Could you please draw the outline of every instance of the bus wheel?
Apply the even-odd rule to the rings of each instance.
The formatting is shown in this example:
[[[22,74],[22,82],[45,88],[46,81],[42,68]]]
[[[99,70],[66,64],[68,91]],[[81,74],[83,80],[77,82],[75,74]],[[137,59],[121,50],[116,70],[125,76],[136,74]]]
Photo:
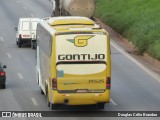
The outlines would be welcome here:
[[[98,103],[97,106],[98,109],[104,109],[105,107],[105,103]]]
[[[50,107],[50,104],[48,92],[48,88],[46,86],[46,92],[47,102],[47,106]]]
[[[4,83],[2,86],[2,89],[5,89],[6,87],[6,85]]]
[[[58,108],[59,107],[55,104],[50,103],[50,106],[51,110],[57,110]]]

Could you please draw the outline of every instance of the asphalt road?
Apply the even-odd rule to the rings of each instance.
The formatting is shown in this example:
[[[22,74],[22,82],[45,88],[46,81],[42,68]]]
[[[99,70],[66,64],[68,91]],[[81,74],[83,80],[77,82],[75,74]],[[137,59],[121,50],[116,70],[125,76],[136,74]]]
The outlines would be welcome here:
[[[15,26],[16,28],[20,17],[35,17],[42,18],[50,16],[51,12],[51,3],[47,0],[0,0],[0,62],[7,65],[6,74],[7,72],[7,78],[6,89],[0,91],[0,111],[47,111],[51,110],[47,106],[46,97],[40,94],[40,90],[36,82],[35,69],[35,51],[26,46],[19,49],[16,45],[16,33],[14,30]],[[160,111],[160,78],[154,78],[150,73],[145,70],[133,60],[129,59],[127,53],[117,50],[117,45],[113,42],[114,46],[111,47],[112,51],[112,77],[111,102],[105,106],[105,111]],[[67,107],[61,109],[70,110],[74,109]],[[72,119],[70,118],[62,118],[58,118],[59,119]],[[81,119],[80,117],[75,119]],[[91,118],[96,120],[97,118]],[[80,108],[85,110],[85,108]],[[73,108],[76,109],[77,110],[79,108]],[[112,119],[112,118],[106,118],[108,119]],[[107,119],[105,118],[101,118],[102,119]]]

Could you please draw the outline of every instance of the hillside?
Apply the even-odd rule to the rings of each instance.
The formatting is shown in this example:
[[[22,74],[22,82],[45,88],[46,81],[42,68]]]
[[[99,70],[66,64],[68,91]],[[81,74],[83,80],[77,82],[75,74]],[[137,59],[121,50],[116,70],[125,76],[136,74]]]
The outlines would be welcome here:
[[[97,7],[95,15],[97,17],[108,25],[110,26],[118,32],[124,37],[128,39],[130,41],[138,48],[138,52],[139,54],[143,54],[145,52],[149,53],[152,56],[159,60],[160,60],[160,1],[158,0],[96,0]]]

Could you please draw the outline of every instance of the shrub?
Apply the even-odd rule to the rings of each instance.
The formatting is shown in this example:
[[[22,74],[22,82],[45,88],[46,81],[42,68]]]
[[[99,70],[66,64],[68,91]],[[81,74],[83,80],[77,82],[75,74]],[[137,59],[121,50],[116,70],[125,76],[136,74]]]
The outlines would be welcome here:
[[[139,54],[144,54],[142,53],[147,52],[158,59],[159,59],[159,47],[158,47],[160,39],[160,34],[159,36],[160,30],[160,13],[159,15],[160,7],[160,1],[158,0],[96,0],[97,10],[96,8],[95,16],[97,17],[110,26],[125,37],[130,41],[135,44],[138,49]]]

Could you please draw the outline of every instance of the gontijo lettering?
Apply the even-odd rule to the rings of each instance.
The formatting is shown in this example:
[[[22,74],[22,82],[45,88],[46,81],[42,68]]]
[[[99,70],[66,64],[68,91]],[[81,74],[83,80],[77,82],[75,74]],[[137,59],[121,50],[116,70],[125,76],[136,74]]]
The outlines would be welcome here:
[[[92,54],[94,55],[88,54],[62,54],[58,55],[58,60],[105,60],[105,54]]]

